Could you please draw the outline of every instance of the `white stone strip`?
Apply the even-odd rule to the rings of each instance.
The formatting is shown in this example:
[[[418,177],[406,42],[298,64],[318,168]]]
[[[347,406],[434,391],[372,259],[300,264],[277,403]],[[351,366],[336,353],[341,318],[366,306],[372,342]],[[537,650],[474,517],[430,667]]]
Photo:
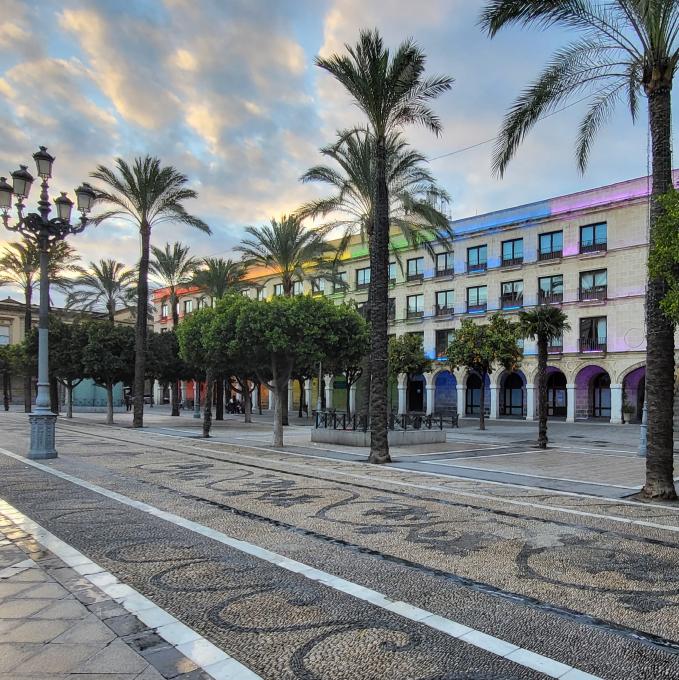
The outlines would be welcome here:
[[[422,624],[498,656],[505,658],[519,665],[539,671],[549,677],[564,680],[603,680],[596,676],[582,672],[575,668],[518,646],[402,601],[394,601],[379,592],[344,579],[245,541],[237,539],[188,519],[89,482],[0,448],[1,452],[24,463],[106,497],[192,531],[242,552],[369,603],[415,622]],[[98,579],[103,586],[94,581],[105,592],[125,606],[126,600],[132,605],[130,610],[143,620],[144,610],[156,606],[136,591],[123,584],[107,583],[107,579]],[[195,632],[180,623],[169,622],[160,626],[156,631],[181,651],[181,646],[199,638]],[[73,554],[73,558],[93,565],[84,555],[63,544]],[[55,541],[62,542],[28,519],[28,526],[34,526]],[[13,509],[16,516],[25,517]],[[253,674],[242,678],[258,677]],[[93,573],[85,577],[92,579]],[[24,530],[33,533],[23,525]],[[0,510],[4,505],[0,500]],[[209,672],[210,665],[204,669]]]
[[[216,680],[262,680],[259,676],[134,589],[120,582],[116,577],[0,498],[0,514],[8,518],[24,531],[32,535],[36,541],[53,553],[69,566],[126,609],[179,651],[194,662],[206,673]],[[0,578],[14,575],[25,569],[39,566],[32,560],[25,561],[0,571]],[[52,473],[57,472],[40,465],[35,465]]]
[[[26,559],[8,567],[4,568],[0,571],[0,580],[12,577],[28,569],[33,568],[38,566],[32,559]]]

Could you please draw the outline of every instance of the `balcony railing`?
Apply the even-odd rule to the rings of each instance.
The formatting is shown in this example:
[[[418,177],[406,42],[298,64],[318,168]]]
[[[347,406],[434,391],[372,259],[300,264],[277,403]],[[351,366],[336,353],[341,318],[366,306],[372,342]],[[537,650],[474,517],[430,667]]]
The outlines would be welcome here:
[[[356,286],[356,290],[363,290],[369,288],[370,284],[369,282],[364,282],[366,283],[357,283]]]
[[[436,317],[451,316],[454,314],[454,309],[452,306],[435,304],[434,309],[434,314]]]
[[[563,292],[551,292],[540,290],[538,294],[538,298],[539,304],[557,304],[563,302]]]
[[[473,304],[467,303],[467,313],[476,313],[485,312],[487,309],[487,302],[477,304]]]
[[[510,293],[512,294],[507,294],[501,295],[500,301],[502,310],[503,309],[523,307],[523,294]]]
[[[454,272],[454,268],[450,267],[452,268],[438,269],[436,270],[435,275],[437,278],[444,277],[453,276]]]
[[[548,345],[547,349],[548,353],[553,354],[559,354],[563,353],[563,341],[560,337],[559,339],[555,339],[551,341]]]
[[[562,256],[562,250],[550,250],[552,251],[540,252],[538,254],[538,261],[545,261],[555,259],[560,259]]]
[[[523,264],[523,257],[514,257],[516,258],[512,258],[504,259],[502,261],[502,267],[506,267],[517,266]]]
[[[487,262],[481,262],[483,263],[472,264],[468,263],[467,268],[467,273],[474,273],[485,272],[487,269]]]
[[[393,322],[395,319],[396,314],[395,309],[394,307],[389,307],[387,313],[387,320]]]
[[[446,357],[447,350],[448,346],[446,344],[445,346],[441,345],[439,346],[437,345],[435,350],[436,354],[436,358],[442,358]]]
[[[579,301],[601,300],[605,300],[607,296],[607,285],[602,285],[598,286],[594,286],[586,288],[579,288]]]
[[[406,318],[409,319],[421,318],[425,315],[423,310],[417,310],[407,309],[406,314]]]
[[[580,254],[590,253],[594,252],[607,251],[607,241],[585,241],[580,244]]]
[[[599,337],[597,338],[579,338],[579,352],[606,352],[607,348],[606,337]]]
[[[406,278],[408,282],[417,281],[421,281],[425,278],[423,273],[408,273],[406,277]]]

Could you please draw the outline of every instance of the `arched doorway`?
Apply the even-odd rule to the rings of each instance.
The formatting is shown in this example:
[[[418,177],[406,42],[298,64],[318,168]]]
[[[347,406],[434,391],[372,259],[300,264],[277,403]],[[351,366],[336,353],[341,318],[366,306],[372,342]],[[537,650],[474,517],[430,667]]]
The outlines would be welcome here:
[[[565,375],[558,369],[548,370],[547,383],[547,396],[548,416],[553,417],[566,417],[567,413],[567,381]]]
[[[422,374],[412,376],[408,379],[407,392],[407,408],[408,412],[423,412],[425,408],[425,392],[426,380]]]
[[[467,379],[466,390],[466,406],[465,411],[466,415],[480,415],[480,407],[482,383],[480,376],[475,373],[470,373]],[[485,406],[484,410],[486,415],[490,412],[490,380],[486,375],[484,389],[485,395]]]
[[[604,372],[596,376],[592,381],[592,416],[595,418],[610,418],[611,414],[611,409],[610,378],[608,374]]]
[[[576,418],[584,418],[611,419],[611,393],[610,389],[611,381],[608,372],[600,366],[590,365],[581,369],[575,379],[576,391]]]
[[[452,414],[457,408],[457,382],[455,377],[450,371],[444,370],[437,374],[435,380],[435,400],[434,398],[435,409],[437,413]]]
[[[645,366],[640,366],[627,373],[622,380],[623,390],[623,415],[626,421],[631,422],[640,422],[642,416],[645,394]]]
[[[522,372],[517,371],[515,372],[507,372],[501,378],[500,411],[500,415],[507,416],[521,417],[524,415],[525,395],[525,379]]]

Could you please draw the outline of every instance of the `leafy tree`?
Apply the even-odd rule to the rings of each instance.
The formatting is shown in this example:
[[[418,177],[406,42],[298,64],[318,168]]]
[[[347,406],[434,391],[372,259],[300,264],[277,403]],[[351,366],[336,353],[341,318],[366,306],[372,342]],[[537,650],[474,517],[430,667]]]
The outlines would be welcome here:
[[[146,363],[147,377],[153,383],[156,379],[163,385],[176,383],[181,380],[192,377],[188,367],[180,356],[178,339],[175,330],[168,330],[161,333],[150,331],[147,338],[148,358]]]
[[[75,290],[70,291],[67,300],[67,308],[79,308],[88,312],[99,311],[103,308],[107,314],[109,322],[114,323],[116,311],[120,308],[128,308],[133,297],[135,272],[126,268],[124,264],[113,259],[102,259],[97,263],[89,262],[89,271],[86,271],[73,281],[72,285]]]
[[[427,372],[431,369],[432,361],[425,356],[422,338],[419,334],[407,333],[398,337],[391,338],[388,347],[388,364],[390,374],[396,377],[401,374],[407,375],[409,379],[415,375]]]
[[[199,268],[195,270],[192,283],[205,291],[210,297],[212,306],[229,292],[239,292],[244,286],[245,266],[240,262],[235,262],[229,259],[207,257],[202,260]]]
[[[375,167],[374,229],[371,253],[371,398],[370,407],[372,426],[370,463],[385,463],[390,461],[387,436],[388,420],[387,385],[387,337],[390,206],[388,179],[388,138],[406,125],[416,123],[423,125],[436,134],[441,130],[440,120],[429,107],[429,102],[450,88],[453,80],[447,77],[424,77],[425,55],[412,40],[402,43],[393,55],[384,46],[378,31],[361,31],[358,42],[355,46],[345,45],[347,55],[334,54],[327,58],[317,57],[316,64],[331,74],[343,85],[367,119],[367,127],[374,140]]]
[[[210,229],[206,223],[188,213],[184,205],[187,200],[197,198],[197,192],[187,187],[188,178],[171,166],[162,166],[159,159],[148,156],[136,158],[131,165],[121,158],[116,158],[114,170],[101,165],[90,175],[103,184],[96,189],[98,202],[108,208],[94,219],[97,224],[109,219],[117,218],[130,221],[139,229],[141,246],[137,285],[137,308],[135,338],[134,401],[133,428],[143,427],[143,420],[147,325],[149,299],[148,282],[151,232],[154,227],[167,222],[191,225],[210,235]]]
[[[485,378],[499,365],[510,371],[514,371],[519,367],[522,353],[517,343],[519,335],[517,326],[500,314],[493,314],[488,324],[476,324],[473,319],[464,319],[447,351],[447,356],[452,370],[459,367],[465,367],[468,371],[476,373],[481,378],[479,430],[485,430]]]
[[[107,321],[105,322],[91,322],[86,325],[87,342],[82,353],[82,359],[85,375],[93,379],[95,383],[105,388],[107,396],[107,413],[106,424],[113,425],[113,387],[120,382],[129,382],[134,375],[135,331],[128,325],[115,325]]]
[[[29,239],[6,244],[0,255],[0,285],[14,285],[23,292],[25,309],[24,314],[24,336],[27,337],[32,327],[32,301],[34,290],[40,286],[40,251],[35,243]],[[59,241],[52,246],[49,256],[48,274],[51,287],[67,293],[72,285],[72,281],[66,274],[79,271],[77,264],[79,257],[71,246],[65,241]],[[31,373],[24,373],[24,408],[26,412],[31,412],[32,390]]]
[[[52,324],[50,324],[49,358],[50,366],[50,371],[56,379],[60,383],[66,388],[68,394],[67,411],[67,418],[73,418],[73,394],[75,387],[81,383],[86,375],[83,360],[83,352],[88,342],[88,336],[87,327],[79,322],[70,324],[60,323],[59,332],[55,333]]]
[[[672,187],[671,92],[679,58],[679,4],[674,0],[571,0],[559,2],[551,0],[489,0],[481,17],[481,24],[491,37],[504,28],[513,24],[534,25],[541,29],[557,26],[576,30],[582,37],[557,51],[536,81],[523,91],[506,115],[495,149],[494,168],[501,176],[523,139],[539,119],[572,97],[591,92],[591,102],[578,130],[576,153],[580,169],[584,171],[594,136],[611,115],[620,98],[626,99],[633,121],[637,116],[640,95],[646,95],[651,140],[652,172],[649,255],[652,260],[659,234],[659,222],[664,210],[660,197]],[[646,482],[641,494],[648,498],[676,499],[673,470],[674,326],[660,306],[667,291],[664,278],[651,275],[648,281],[646,298],[647,358],[648,446],[646,460]]]
[[[520,333],[525,337],[537,340],[538,421],[538,447],[543,449],[547,448],[548,439],[547,434],[548,406],[547,377],[548,349],[550,341],[563,337],[564,332],[570,330],[566,314],[558,307],[542,305],[528,311],[520,311],[519,316]]]

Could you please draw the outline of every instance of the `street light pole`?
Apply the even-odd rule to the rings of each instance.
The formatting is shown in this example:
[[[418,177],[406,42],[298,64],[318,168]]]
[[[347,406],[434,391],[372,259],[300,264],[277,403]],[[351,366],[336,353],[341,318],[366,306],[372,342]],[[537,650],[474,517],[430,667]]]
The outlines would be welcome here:
[[[35,410],[29,414],[30,432],[29,459],[48,459],[57,457],[55,442],[55,425],[57,416],[50,409],[48,350],[49,318],[49,257],[52,247],[67,236],[83,231],[88,222],[87,215],[90,211],[96,197],[94,190],[86,182],[75,190],[81,216],[78,223],[72,225],[70,221],[73,203],[64,192],[54,201],[57,212],[57,218],[48,218],[51,211],[48,180],[51,176],[54,159],[47,151],[46,147],[42,147],[33,155],[38,173],[42,180],[37,213],[24,214],[24,199],[28,198],[33,178],[24,165],[12,173],[13,185],[8,184],[5,177],[0,177],[0,208],[4,225],[8,230],[20,233],[24,238],[36,246],[40,255],[40,290],[38,364],[38,390]],[[13,195],[16,199],[17,222],[10,224],[10,213]]]

